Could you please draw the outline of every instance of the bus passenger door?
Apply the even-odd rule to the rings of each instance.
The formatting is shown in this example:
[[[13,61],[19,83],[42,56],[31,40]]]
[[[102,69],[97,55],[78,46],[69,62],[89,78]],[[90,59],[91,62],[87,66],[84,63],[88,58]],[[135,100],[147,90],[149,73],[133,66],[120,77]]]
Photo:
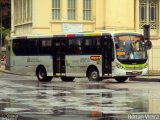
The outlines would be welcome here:
[[[52,40],[54,41],[53,45],[54,43],[53,47],[54,45],[53,52],[53,67],[54,75],[63,75],[61,74],[65,73],[65,40]]]
[[[112,73],[112,68],[113,54],[113,43],[111,38],[110,37],[106,37],[105,39],[104,37],[103,44],[103,74],[108,75],[106,76],[110,76]]]

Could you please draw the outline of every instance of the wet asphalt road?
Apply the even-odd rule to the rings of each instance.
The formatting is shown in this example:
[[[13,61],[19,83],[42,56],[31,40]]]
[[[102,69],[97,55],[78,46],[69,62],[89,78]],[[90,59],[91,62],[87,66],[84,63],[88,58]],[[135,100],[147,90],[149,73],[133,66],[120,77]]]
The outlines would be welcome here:
[[[160,89],[160,82],[148,82],[128,81],[125,83],[118,83],[111,79],[100,82],[90,82],[85,78],[79,78],[75,79],[75,82],[63,82],[57,78],[48,83],[42,83],[37,81],[36,77],[32,76],[22,76],[11,74],[0,73],[0,120],[62,120],[129,120],[128,115],[133,113],[138,114],[155,114],[160,113],[160,105],[159,107],[160,99],[160,93],[158,92]]]

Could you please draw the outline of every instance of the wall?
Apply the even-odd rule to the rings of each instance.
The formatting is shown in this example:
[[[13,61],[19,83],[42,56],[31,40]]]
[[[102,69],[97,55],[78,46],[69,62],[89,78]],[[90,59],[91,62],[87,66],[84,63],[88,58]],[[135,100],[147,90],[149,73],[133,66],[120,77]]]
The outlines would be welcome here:
[[[115,0],[105,0],[106,11],[105,16],[105,27],[106,29],[123,30],[123,29],[126,30],[132,30],[136,29],[133,27],[135,26],[134,19],[134,0],[117,0],[119,1]]]
[[[33,8],[32,6],[33,12],[32,11],[33,15],[31,16],[33,16],[32,21],[33,21],[32,28],[33,32],[32,30],[32,34],[46,34],[51,33],[51,27],[50,22],[52,14],[51,11],[52,13],[52,1],[50,0],[45,0],[45,3],[44,0],[31,0],[33,1],[32,5],[33,3]]]
[[[153,49],[148,50],[149,62],[149,74],[160,74],[160,61],[159,63],[160,59],[160,41],[158,40],[151,40],[153,45],[152,48]]]

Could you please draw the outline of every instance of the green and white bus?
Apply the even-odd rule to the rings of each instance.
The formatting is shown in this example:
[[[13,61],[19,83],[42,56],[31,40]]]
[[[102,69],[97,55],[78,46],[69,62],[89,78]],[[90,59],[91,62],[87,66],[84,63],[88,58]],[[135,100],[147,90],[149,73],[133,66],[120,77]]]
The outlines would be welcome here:
[[[29,75],[36,75],[39,81],[47,82],[52,80],[53,77],[60,77],[64,81],[72,81],[76,78],[88,77],[89,81],[99,81],[105,78],[115,78],[118,82],[122,82],[126,81],[130,77],[134,77],[138,75],[143,75],[147,74],[148,68],[148,64],[147,49],[146,43],[142,34],[137,33],[133,32],[86,32],[82,33],[78,33],[59,35],[39,35],[21,36],[17,36],[12,38],[11,53],[11,71],[15,73]]]

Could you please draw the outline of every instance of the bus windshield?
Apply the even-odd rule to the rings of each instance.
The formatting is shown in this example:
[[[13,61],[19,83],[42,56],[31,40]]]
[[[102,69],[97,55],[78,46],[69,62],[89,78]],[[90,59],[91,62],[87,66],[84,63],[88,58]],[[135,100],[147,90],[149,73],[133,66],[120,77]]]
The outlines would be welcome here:
[[[123,60],[121,61],[126,60],[146,60],[147,58],[147,53],[145,47],[145,43],[143,37],[139,35],[120,35],[115,37],[116,47],[117,45],[116,49],[116,53],[117,57],[120,61]]]

